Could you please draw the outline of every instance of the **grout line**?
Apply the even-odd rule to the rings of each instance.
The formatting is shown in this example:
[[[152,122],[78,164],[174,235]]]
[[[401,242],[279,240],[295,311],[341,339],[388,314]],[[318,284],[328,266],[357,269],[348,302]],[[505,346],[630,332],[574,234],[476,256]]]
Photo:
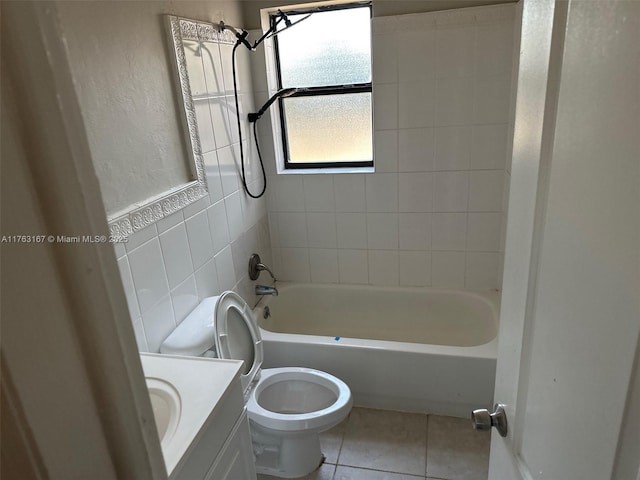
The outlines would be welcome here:
[[[424,473],[426,479],[428,467],[429,437],[428,435],[429,431],[429,414],[427,414],[426,417],[426,428],[425,449],[425,468]]]

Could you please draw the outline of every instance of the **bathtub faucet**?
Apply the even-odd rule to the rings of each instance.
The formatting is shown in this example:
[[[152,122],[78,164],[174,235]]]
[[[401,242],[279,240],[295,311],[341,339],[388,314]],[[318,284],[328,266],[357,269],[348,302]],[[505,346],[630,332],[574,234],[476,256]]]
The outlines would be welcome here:
[[[278,296],[278,290],[274,287],[267,286],[263,285],[256,285],[255,288],[255,294],[258,295],[267,295]]]
[[[257,280],[261,271],[267,271],[275,282],[276,278],[272,272],[267,266],[262,263],[259,255],[255,253],[251,255],[249,262],[249,276],[251,280]]]

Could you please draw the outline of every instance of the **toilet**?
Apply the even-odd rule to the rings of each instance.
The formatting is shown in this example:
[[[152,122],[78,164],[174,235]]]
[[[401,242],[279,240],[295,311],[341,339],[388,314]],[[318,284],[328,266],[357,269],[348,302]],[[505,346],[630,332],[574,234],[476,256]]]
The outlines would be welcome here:
[[[304,476],[319,467],[323,460],[320,448],[319,433],[329,429],[344,420],[350,411],[353,403],[349,387],[341,380],[327,373],[309,368],[293,367],[262,369],[263,347],[260,332],[250,308],[238,294],[228,291],[217,297],[206,298],[184,319],[160,347],[160,353],[190,356],[205,356],[244,361],[241,378],[249,420],[257,472],[287,478]]]

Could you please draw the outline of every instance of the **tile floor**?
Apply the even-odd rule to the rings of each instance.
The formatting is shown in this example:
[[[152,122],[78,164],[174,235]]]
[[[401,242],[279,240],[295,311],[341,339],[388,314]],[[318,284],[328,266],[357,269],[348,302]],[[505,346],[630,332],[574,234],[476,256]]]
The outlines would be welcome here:
[[[322,450],[327,459],[320,469],[307,476],[304,480],[467,480],[487,480],[490,436],[483,432],[476,432],[471,428],[470,420],[443,416],[416,414],[360,408],[355,407],[344,422],[321,435]],[[272,480],[277,477],[258,475],[258,480]]]

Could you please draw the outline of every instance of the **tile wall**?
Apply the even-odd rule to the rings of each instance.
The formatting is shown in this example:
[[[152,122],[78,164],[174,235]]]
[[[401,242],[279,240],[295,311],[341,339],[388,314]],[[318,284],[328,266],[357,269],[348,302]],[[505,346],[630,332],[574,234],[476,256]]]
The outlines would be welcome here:
[[[114,245],[139,349],[143,351],[157,352],[161,343],[202,299],[232,288],[250,303],[256,301],[252,282],[247,278],[248,255],[258,252],[266,263],[271,263],[271,248],[265,198],[255,200],[248,197],[242,189],[239,172],[239,139],[236,126],[231,75],[231,45],[209,43],[202,49],[205,55],[189,57],[189,75],[195,102],[198,127],[206,166],[209,195],[184,209],[129,237],[128,242]],[[241,111],[253,109],[253,99],[247,51],[239,51],[238,70],[240,74]],[[263,185],[254,167],[248,171],[249,189],[258,193]],[[255,167],[254,153],[250,148],[248,153]],[[258,282],[269,283],[263,273]]]
[[[505,215],[510,167],[508,163],[513,44],[513,4],[373,19],[373,66],[375,174],[276,174],[273,141],[268,120],[261,121],[260,139],[266,153],[269,178],[268,213],[274,264],[279,279],[305,282],[477,288],[500,288]],[[267,99],[264,55],[252,56],[256,104]]]

